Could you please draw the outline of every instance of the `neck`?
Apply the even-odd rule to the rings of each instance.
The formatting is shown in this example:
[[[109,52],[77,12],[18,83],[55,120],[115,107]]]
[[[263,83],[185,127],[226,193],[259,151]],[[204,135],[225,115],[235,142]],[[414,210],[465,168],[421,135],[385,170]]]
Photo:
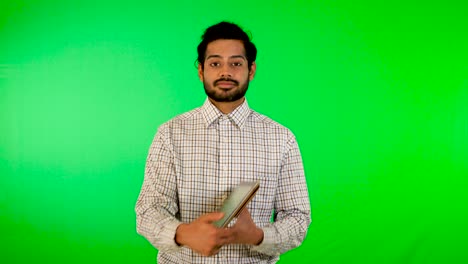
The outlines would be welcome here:
[[[216,107],[224,114],[228,114],[230,113],[243,103],[245,99],[245,97],[244,97],[232,102],[219,102],[215,101],[210,98],[209,99],[212,104]]]

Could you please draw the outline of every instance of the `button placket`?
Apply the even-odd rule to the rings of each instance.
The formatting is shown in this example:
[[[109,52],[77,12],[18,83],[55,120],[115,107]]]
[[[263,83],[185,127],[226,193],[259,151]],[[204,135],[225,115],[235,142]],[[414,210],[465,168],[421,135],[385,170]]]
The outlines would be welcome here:
[[[229,184],[230,154],[229,129],[230,121],[226,116],[222,116],[219,120],[220,142],[220,158],[219,162],[220,176],[220,185],[224,187]]]

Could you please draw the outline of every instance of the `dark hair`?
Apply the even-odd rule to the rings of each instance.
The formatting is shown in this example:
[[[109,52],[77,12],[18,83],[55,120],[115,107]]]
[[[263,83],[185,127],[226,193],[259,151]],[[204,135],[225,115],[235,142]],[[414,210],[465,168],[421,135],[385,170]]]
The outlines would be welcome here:
[[[252,63],[256,60],[257,50],[255,46],[251,41],[251,39],[247,33],[242,30],[239,26],[233,23],[223,21],[208,28],[205,31],[201,38],[202,40],[197,48],[198,56],[197,60],[199,64],[203,67],[205,59],[205,55],[207,47],[210,42],[221,39],[226,39],[239,40],[243,42],[249,69],[250,70]]]

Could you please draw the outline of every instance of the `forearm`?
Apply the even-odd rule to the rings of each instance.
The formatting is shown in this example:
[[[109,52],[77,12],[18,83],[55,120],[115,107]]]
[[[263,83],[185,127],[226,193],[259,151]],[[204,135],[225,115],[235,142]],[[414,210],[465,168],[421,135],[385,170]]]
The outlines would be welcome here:
[[[160,251],[176,251],[180,249],[179,245],[176,244],[174,239],[175,237],[176,230],[180,223],[175,217],[159,212],[155,209],[148,209],[140,212],[137,204],[137,232],[141,235],[145,237],[152,245]]]
[[[163,184],[157,184],[150,180],[153,178],[147,174],[147,180],[143,185],[142,190],[138,199],[136,206],[137,228],[137,232],[143,236],[156,248],[161,251],[177,251],[179,248],[174,239],[177,227],[181,222],[176,217],[178,210],[175,193],[175,191],[166,191],[170,189],[163,187],[168,185],[167,182]]]
[[[263,241],[257,246],[252,247],[252,250],[268,255],[273,255],[271,256],[279,255],[288,251],[301,245],[306,235],[311,219],[309,210],[303,211],[296,210],[291,212],[282,219],[263,227]]]

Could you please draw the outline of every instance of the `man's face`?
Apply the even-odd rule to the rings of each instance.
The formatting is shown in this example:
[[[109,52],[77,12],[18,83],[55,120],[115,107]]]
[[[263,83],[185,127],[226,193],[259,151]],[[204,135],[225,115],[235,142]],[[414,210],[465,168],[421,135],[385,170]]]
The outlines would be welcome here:
[[[198,65],[198,74],[201,81],[203,82],[205,91],[209,98],[217,102],[233,102],[243,98],[248,88],[249,82],[253,79],[256,68],[255,61],[252,65],[249,72],[248,63],[246,56],[243,43],[239,40],[220,39],[209,43],[206,49],[204,67]]]

